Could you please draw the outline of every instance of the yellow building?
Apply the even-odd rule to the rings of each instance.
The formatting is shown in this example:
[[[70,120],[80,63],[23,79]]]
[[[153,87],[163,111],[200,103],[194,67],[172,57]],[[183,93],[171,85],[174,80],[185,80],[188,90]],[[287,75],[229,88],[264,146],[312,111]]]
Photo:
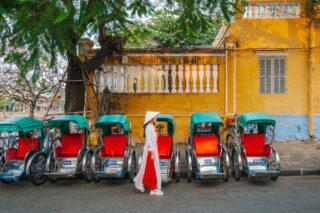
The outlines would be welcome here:
[[[143,142],[142,126],[145,111],[152,110],[172,114],[175,118],[177,129],[174,141],[185,142],[189,134],[188,128],[190,115],[194,112],[211,111],[217,112],[222,116],[229,116],[235,113],[252,112],[270,112],[277,121],[276,140],[284,140],[307,139],[314,136],[320,139],[320,34],[317,19],[309,15],[306,5],[308,1],[290,1],[253,0],[248,3],[244,15],[237,15],[230,25],[222,27],[213,44],[213,48],[191,49],[154,49],[126,50],[123,55],[106,60],[105,65],[91,77],[96,84],[96,89],[100,94],[108,86],[112,103],[109,108],[111,113],[126,113],[131,121],[134,141]],[[87,97],[87,110],[96,112],[91,115],[97,116],[97,105],[89,86]]]

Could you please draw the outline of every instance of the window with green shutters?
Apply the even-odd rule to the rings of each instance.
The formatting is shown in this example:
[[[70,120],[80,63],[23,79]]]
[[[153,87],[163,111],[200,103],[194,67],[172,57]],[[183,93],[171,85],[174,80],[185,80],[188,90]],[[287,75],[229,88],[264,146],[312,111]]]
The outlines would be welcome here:
[[[263,94],[282,94],[286,93],[286,57],[280,57],[266,56],[268,57],[263,56],[265,57],[260,57],[259,63],[260,71],[260,93]]]

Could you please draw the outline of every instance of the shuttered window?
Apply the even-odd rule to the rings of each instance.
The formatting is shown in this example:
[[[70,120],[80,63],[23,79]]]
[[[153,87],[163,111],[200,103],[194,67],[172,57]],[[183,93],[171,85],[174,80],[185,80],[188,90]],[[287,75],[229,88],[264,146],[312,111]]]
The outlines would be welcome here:
[[[271,57],[267,56],[269,57],[260,57],[260,93],[263,94],[282,94],[286,93],[286,57]]]

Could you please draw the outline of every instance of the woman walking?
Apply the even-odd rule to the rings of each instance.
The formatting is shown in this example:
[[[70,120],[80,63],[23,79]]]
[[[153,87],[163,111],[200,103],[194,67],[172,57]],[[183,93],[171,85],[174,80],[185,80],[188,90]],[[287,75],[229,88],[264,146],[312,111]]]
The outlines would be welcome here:
[[[139,171],[137,175],[134,180],[135,186],[139,191],[144,192],[145,190],[144,186],[150,189],[150,195],[155,195],[160,196],[164,194],[161,190],[161,175],[160,170],[158,150],[157,141],[157,136],[154,125],[156,121],[156,117],[161,113],[157,112],[153,112],[147,111],[146,114],[144,123],[145,133],[145,143],[143,151],[142,159]]]

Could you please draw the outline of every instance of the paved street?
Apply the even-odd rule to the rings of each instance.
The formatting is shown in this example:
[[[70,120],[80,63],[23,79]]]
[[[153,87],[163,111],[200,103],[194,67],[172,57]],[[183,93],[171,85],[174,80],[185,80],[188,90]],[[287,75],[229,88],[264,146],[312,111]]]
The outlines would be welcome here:
[[[111,212],[226,212],[319,212],[320,206],[320,176],[300,176],[298,177],[280,177],[276,183],[268,180],[253,180],[246,178],[242,178],[240,182],[236,182],[231,178],[227,184],[219,180],[213,181],[200,182],[195,180],[190,184],[184,179],[179,183],[172,183],[164,187],[165,196],[161,197],[152,197],[147,194],[141,194],[135,190],[133,185],[128,181],[121,182],[108,180],[97,183],[87,184],[82,180],[70,181],[63,180],[55,184],[47,183],[44,185],[37,187],[26,181],[10,185],[0,184],[0,212]]]

